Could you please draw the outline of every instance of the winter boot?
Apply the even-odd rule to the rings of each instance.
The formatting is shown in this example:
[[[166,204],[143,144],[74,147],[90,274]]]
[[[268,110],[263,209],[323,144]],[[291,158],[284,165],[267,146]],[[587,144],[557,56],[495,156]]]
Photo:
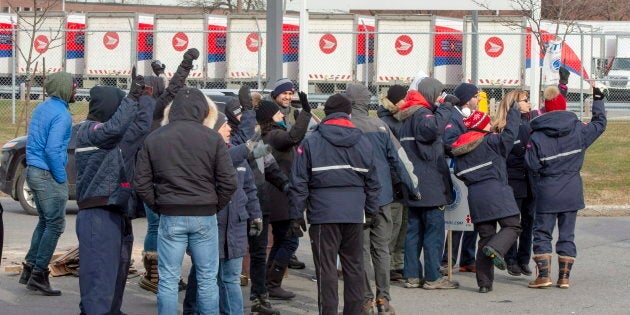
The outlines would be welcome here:
[[[533,281],[529,283],[528,287],[533,288],[544,288],[552,286],[552,283],[549,275],[550,273],[550,267],[552,255],[550,254],[540,254],[532,256],[536,264],[537,274],[537,278]]]
[[[61,296],[61,291],[53,289],[50,285],[49,280],[49,276],[50,272],[48,269],[44,271],[40,271],[32,270],[31,276],[26,285],[29,290],[36,290],[41,292],[45,295],[50,296]]]
[[[295,294],[292,292],[284,290],[281,286],[283,279],[287,266],[278,264],[277,261],[273,261],[269,268],[267,272],[266,286],[269,294],[269,298],[273,299],[286,300],[294,298]]]
[[[159,275],[158,272],[158,256],[157,252],[153,251],[143,252],[143,261],[145,272],[141,277],[138,283],[140,287],[146,290],[157,294],[158,290]]]
[[[558,256],[559,270],[559,275],[557,285],[557,287],[566,289],[569,288],[569,280],[570,272],[575,261],[575,258],[568,256]]]
[[[293,254],[290,259],[289,263],[288,268],[293,269],[305,269],[305,263],[299,260],[295,254]]]
[[[369,300],[365,300],[362,305],[361,315],[374,315],[374,308],[375,304],[374,300],[370,299]]]
[[[281,313],[280,312],[272,308],[270,301],[268,299],[267,295],[261,295],[257,297],[252,301],[251,310],[252,315],[278,315]]]
[[[395,313],[394,307],[390,305],[389,300],[388,300],[384,298],[381,298],[377,300],[377,304],[376,304],[378,315],[394,315]]]
[[[506,268],[506,264],[502,254],[491,246],[483,246],[482,250],[484,254],[485,255],[490,258],[492,262],[495,266],[496,267],[501,270],[505,270]]]
[[[28,281],[31,276],[32,271],[33,269],[33,265],[23,262],[22,263],[23,268],[19,279],[19,283],[22,284],[27,284]]]

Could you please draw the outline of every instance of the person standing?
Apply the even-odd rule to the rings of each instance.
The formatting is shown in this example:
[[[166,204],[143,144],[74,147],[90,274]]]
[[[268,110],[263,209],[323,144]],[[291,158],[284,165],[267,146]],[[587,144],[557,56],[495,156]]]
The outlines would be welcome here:
[[[440,265],[445,235],[444,206],[452,202],[452,187],[449,168],[446,163],[444,149],[441,137],[445,127],[451,117],[452,105],[446,102],[438,106],[436,105],[444,88],[442,83],[435,79],[427,77],[420,80],[418,86],[408,92],[404,103],[395,117],[403,123],[399,135],[401,144],[414,166],[414,174],[424,182],[429,184],[420,186],[422,200],[413,200],[407,196],[404,201],[409,205],[408,218],[408,225],[405,243],[404,276],[407,280],[404,287],[411,288],[417,288],[421,286],[425,289],[453,289],[458,287],[458,283],[449,280],[440,274]],[[419,259],[422,250],[424,258],[424,273]]]
[[[319,313],[325,315],[338,314],[338,277],[336,265],[337,254],[340,258],[345,285],[343,315],[361,314],[364,296],[363,231],[363,222],[372,228],[378,228],[379,196],[380,186],[373,155],[364,153],[374,150],[369,140],[363,134],[350,120],[352,109],[350,101],[342,94],[336,94],[328,98],[324,106],[326,117],[310,136],[304,140],[297,150],[297,154],[292,167],[290,191],[290,220],[289,235],[299,237],[303,236],[302,230],[307,230],[302,216],[305,208],[310,226],[309,232],[317,277]]]
[[[64,72],[58,72],[47,76],[44,84],[44,88],[49,99],[38,105],[34,110],[30,121],[26,147],[26,180],[32,192],[34,201],[39,215],[38,223],[32,235],[30,247],[26,256],[19,282],[26,285],[28,289],[39,291],[46,295],[53,296],[61,296],[61,291],[51,288],[49,280],[49,271],[48,267],[60,236],[63,232],[65,227],[65,208],[68,197],[68,188],[66,171],[65,167],[67,163],[67,149],[71,134],[72,118],[68,107],[68,103],[73,103],[76,92],[76,85],[70,73]]]
[[[530,288],[539,288],[551,286],[550,271],[551,267],[553,230],[557,222],[558,228],[558,238],[554,247],[558,255],[559,275],[556,285],[561,288],[569,288],[569,279],[571,270],[577,255],[577,249],[574,240],[577,211],[585,208],[582,178],[580,174],[586,150],[605,130],[607,122],[604,103],[604,95],[598,88],[593,87],[592,117],[590,123],[582,123],[574,113],[566,110],[566,100],[557,87],[547,87],[544,92],[546,113],[531,120],[530,124],[532,131],[525,155],[526,164],[534,174],[534,199],[535,215],[533,233],[533,256],[537,269],[537,278],[528,284]]]
[[[494,271],[493,264],[502,271],[506,268],[504,256],[520,235],[519,212],[511,188],[508,184],[506,160],[516,138],[518,131],[519,112],[517,104],[511,106],[507,119],[507,124],[501,133],[490,133],[490,117],[481,111],[474,111],[463,121],[469,131],[461,135],[452,145],[452,153],[455,158],[454,174],[465,183],[468,189],[468,203],[471,219],[480,238],[476,258],[476,278],[480,293],[487,293],[493,290]],[[497,233],[497,223],[501,228]]]
[[[151,133],[145,140],[143,146],[138,155],[134,180],[137,193],[144,202],[161,215],[158,234],[158,254],[160,258],[158,264],[160,279],[158,286],[158,314],[176,314],[178,307],[178,283],[180,279],[183,256],[188,247],[195,262],[198,286],[197,305],[199,312],[203,314],[215,312],[219,309],[217,275],[219,266],[217,212],[228,204],[237,187],[235,171],[224,141],[218,133],[202,124],[205,119],[216,121],[217,117],[207,117],[211,113],[209,106],[217,107],[199,89],[183,88],[176,94],[170,109],[168,124]]]
[[[143,76],[137,76],[134,66],[129,94],[126,98],[124,92],[116,87],[96,86],[90,90],[89,112],[86,120],[77,126],[75,155],[77,174],[77,202],[79,209],[76,221],[76,231],[79,242],[79,258],[81,262],[79,273],[79,281],[81,297],[80,308],[82,314],[121,314],[121,308],[130,262],[133,239],[131,219],[137,217],[135,205],[129,202],[132,188],[129,181],[133,178],[133,170],[128,167],[135,163],[136,149],[150,129],[151,123],[150,114],[154,100],[145,94]]]
[[[363,314],[372,314],[375,305],[380,314],[394,313],[394,308],[390,304],[391,298],[389,290],[390,283],[390,264],[389,243],[392,230],[392,219],[390,205],[394,200],[394,193],[392,187],[392,172],[399,182],[401,178],[410,178],[407,171],[400,160],[408,161],[407,165],[411,165],[404,151],[385,123],[376,117],[370,117],[368,112],[371,94],[367,87],[361,84],[349,84],[344,94],[352,103],[352,113],[351,122],[359,129],[372,145],[379,183],[381,183],[381,188],[379,196],[379,210],[378,214],[380,223],[375,229],[369,228],[364,230],[363,254],[365,273],[365,292],[363,308]],[[413,173],[413,169],[408,172],[413,176],[415,184],[409,183],[411,180],[404,181],[412,193],[419,195],[418,180]],[[374,274],[376,285],[376,295],[372,290],[369,279]]]

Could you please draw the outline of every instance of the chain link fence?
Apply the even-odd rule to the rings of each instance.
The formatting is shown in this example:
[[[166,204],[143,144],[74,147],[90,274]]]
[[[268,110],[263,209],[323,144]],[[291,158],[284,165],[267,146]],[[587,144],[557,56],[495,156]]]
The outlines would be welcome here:
[[[192,16],[166,15],[148,16],[130,13],[89,13],[85,15],[50,16],[36,32],[0,15],[0,123],[5,133],[27,117],[42,97],[42,85],[45,75],[60,71],[72,72],[79,82],[78,103],[70,107],[77,119],[85,117],[90,88],[96,85],[109,85],[127,89],[132,67],[136,66],[140,74],[152,76],[151,61],[157,59],[166,65],[166,77],[171,78],[187,48],[198,48],[201,54],[189,76],[187,85],[203,89],[238,89],[243,83],[260,90],[266,86],[266,25],[264,16]],[[329,95],[342,91],[351,83],[366,84],[373,93],[373,104],[393,84],[409,85],[417,75],[424,74],[437,78],[451,91],[460,82],[476,83],[487,95],[490,101],[498,103],[505,93],[515,89],[529,90],[531,82],[531,34],[522,26],[480,18],[478,32],[473,34],[470,19],[455,19],[432,16],[363,16],[347,14],[311,14],[304,55],[307,86],[298,89],[308,91],[310,101],[322,104]],[[556,70],[561,65],[570,70],[569,86],[569,108],[579,113],[586,113],[592,82],[605,87],[610,109],[623,113],[630,112],[630,56],[623,58],[627,52],[629,33],[603,34],[585,26],[578,31],[565,36],[559,64],[551,63]],[[300,72],[299,61],[299,22],[297,17],[284,17],[282,33],[282,74],[299,85]],[[543,40],[550,41],[551,37],[543,32]],[[541,67],[545,59],[541,53]]]

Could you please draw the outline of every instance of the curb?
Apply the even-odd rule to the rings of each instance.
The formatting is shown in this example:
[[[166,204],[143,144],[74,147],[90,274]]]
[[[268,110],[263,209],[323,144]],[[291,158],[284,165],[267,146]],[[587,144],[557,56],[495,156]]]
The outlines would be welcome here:
[[[578,212],[578,216],[592,217],[605,216],[612,216],[610,217],[619,216],[630,216],[630,205],[595,205],[591,206],[588,206],[584,209]]]

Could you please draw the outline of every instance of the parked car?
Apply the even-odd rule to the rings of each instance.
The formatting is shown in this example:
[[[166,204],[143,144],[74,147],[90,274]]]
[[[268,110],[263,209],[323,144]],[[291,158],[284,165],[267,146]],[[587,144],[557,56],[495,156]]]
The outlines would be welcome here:
[[[26,173],[26,136],[22,136],[11,140],[4,144],[1,150],[0,161],[0,190],[19,202],[23,209],[29,214],[34,215],[38,215],[31,191],[25,179]],[[69,194],[69,200],[76,200],[76,174],[74,152],[76,145],[75,130],[76,124],[73,128],[72,136],[68,146],[68,162],[66,166]],[[235,91],[227,90],[215,91],[217,90],[201,90],[214,101],[221,110],[223,110],[227,101],[231,97],[235,96]]]

